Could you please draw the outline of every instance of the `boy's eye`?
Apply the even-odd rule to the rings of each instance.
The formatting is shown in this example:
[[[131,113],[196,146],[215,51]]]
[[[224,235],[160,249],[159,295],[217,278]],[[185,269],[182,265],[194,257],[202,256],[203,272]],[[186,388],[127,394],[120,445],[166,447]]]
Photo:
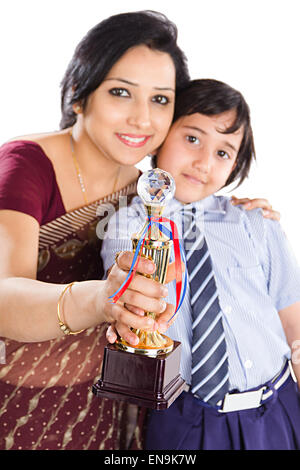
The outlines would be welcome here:
[[[199,144],[200,141],[199,140],[197,137],[191,135],[187,135],[189,136],[186,136],[186,140],[191,143],[194,144]]]
[[[228,153],[222,150],[219,150],[218,152],[218,156],[219,156],[223,159],[230,159],[230,157]]]
[[[170,102],[168,97],[167,97],[163,95],[157,95],[152,98],[152,101],[162,105],[165,105],[169,103]]]
[[[130,96],[129,93],[126,89],[122,88],[114,88],[110,90],[109,89],[109,93],[115,96],[125,97],[129,97]]]

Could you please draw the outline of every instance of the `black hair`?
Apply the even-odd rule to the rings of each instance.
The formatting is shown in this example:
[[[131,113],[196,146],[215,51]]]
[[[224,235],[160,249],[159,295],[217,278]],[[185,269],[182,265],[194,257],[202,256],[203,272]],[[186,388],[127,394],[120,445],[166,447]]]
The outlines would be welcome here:
[[[186,57],[177,44],[177,27],[163,14],[149,10],[125,13],[112,16],[102,21],[90,30],[78,45],[61,83],[61,102],[62,118],[60,124],[61,129],[72,126],[76,121],[76,115],[72,108],[72,104],[79,103],[84,108],[89,96],[102,82],[112,67],[128,49],[143,44],[152,49],[168,53],[173,60],[176,72],[176,92],[180,91],[189,81],[189,76]]]
[[[248,175],[252,161],[256,158],[253,135],[250,119],[250,112],[249,107],[241,93],[223,82],[211,79],[201,79],[191,81],[187,87],[178,94],[176,101],[173,123],[183,116],[200,113],[207,116],[214,116],[230,110],[236,110],[236,118],[232,125],[223,132],[225,134],[231,134],[243,127],[244,133],[237,157],[235,167],[229,176],[224,186],[227,186],[238,179],[238,187]],[[156,165],[156,157],[154,157],[152,163],[155,168]]]

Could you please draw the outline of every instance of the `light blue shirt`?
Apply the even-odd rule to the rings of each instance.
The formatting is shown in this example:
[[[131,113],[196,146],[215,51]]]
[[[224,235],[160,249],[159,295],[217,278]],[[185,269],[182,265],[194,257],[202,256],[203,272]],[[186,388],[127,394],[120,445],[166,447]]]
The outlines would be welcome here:
[[[291,354],[278,313],[282,309],[300,301],[300,272],[299,267],[279,223],[262,217],[260,210],[246,211],[230,203],[230,198],[222,196],[211,196],[194,204],[197,210],[197,226],[204,232],[212,260],[223,318],[223,322],[229,358],[229,372],[230,388],[242,391],[258,386],[268,381],[280,371],[286,359],[290,359]],[[106,271],[114,262],[115,254],[119,251],[132,250],[131,235],[140,230],[145,221],[146,214],[143,204],[136,196],[129,207],[124,207],[110,219],[101,254]],[[168,329],[167,335],[182,343],[181,364],[181,375],[189,385],[191,381],[191,359],[192,319],[189,286],[183,302],[174,324]],[[182,204],[174,198],[166,208],[163,215],[174,220],[177,225],[179,236],[182,237]],[[175,281],[169,284],[169,294],[166,301],[176,305]]]

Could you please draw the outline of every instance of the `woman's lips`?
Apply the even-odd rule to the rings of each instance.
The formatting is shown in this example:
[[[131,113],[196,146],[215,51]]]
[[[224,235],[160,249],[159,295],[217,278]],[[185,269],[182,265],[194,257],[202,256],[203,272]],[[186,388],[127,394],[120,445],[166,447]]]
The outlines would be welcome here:
[[[193,176],[187,174],[183,174],[184,177],[190,182],[197,185],[201,185],[206,184],[206,180],[205,182],[202,178],[201,180],[197,178],[196,178]]]
[[[124,134],[117,133],[116,134],[117,136],[121,142],[128,146],[137,148],[143,146],[147,143],[151,136],[147,135]]]

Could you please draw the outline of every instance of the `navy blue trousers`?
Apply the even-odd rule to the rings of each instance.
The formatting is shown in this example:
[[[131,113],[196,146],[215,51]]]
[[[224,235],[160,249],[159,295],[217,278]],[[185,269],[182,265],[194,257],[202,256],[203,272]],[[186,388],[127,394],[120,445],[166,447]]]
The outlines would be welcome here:
[[[212,407],[205,406],[196,398],[191,393],[183,392],[180,396],[166,411],[151,411],[147,426],[146,449],[151,450],[277,450],[285,450],[300,449],[300,393],[298,387],[290,376],[284,385],[274,393],[272,398],[259,408],[227,413],[220,413]]]

